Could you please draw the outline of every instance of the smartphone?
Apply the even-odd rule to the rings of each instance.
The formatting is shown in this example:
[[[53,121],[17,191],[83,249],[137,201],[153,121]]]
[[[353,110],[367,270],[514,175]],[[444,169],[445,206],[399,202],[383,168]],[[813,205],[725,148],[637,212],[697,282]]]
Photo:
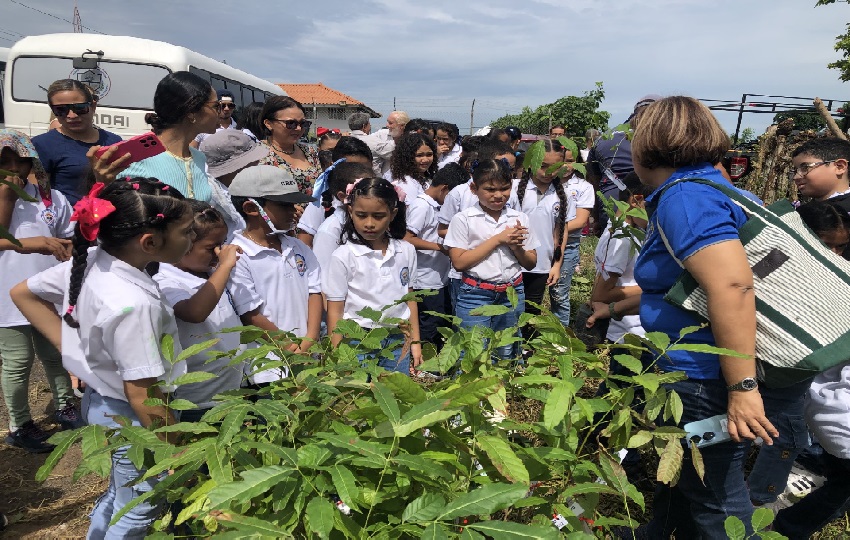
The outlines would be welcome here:
[[[159,154],[165,151],[165,147],[154,133],[148,132],[114,144],[100,148],[95,153],[96,157],[100,158],[105,152],[114,147],[118,148],[110,158],[110,163],[129,153],[131,157],[125,165],[138,162],[142,160]]]
[[[686,437],[689,445],[696,444],[697,448],[702,448],[730,440],[731,437],[728,431],[728,419],[726,414],[722,414],[705,419],[688,423],[683,427],[687,433]]]

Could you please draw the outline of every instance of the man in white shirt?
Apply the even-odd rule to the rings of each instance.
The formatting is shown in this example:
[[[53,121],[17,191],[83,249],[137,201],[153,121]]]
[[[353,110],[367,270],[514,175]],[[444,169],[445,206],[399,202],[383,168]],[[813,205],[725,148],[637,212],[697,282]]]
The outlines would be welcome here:
[[[216,128],[216,132],[228,129],[236,129],[237,124],[233,117],[236,107],[233,93],[225,89],[220,89],[216,91],[219,104],[219,124]],[[200,133],[189,145],[197,149],[206,137],[211,135],[210,133]]]
[[[388,115],[386,127],[370,135],[368,143],[373,155],[373,170],[377,176],[382,176],[390,169],[391,159],[396,143],[404,133],[404,129],[410,117],[403,111],[394,111]]]

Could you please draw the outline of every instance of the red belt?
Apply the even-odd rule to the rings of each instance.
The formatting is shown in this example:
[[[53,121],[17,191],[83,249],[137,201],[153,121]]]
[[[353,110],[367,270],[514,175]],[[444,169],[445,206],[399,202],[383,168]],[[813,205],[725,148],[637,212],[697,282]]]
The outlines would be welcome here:
[[[467,276],[462,277],[462,282],[471,286],[480,288],[484,290],[489,290],[497,292],[505,292],[509,287],[521,285],[524,279],[521,273],[512,282],[504,283],[496,283],[484,281],[479,281]]]

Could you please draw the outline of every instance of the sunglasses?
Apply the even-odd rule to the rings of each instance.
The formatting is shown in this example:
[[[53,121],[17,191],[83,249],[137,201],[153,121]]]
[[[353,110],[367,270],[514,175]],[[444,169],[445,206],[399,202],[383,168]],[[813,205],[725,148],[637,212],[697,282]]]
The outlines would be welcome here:
[[[300,127],[305,131],[308,131],[312,124],[312,122],[307,120],[299,120],[301,121],[290,119],[285,120],[283,119],[271,119],[271,121],[276,122],[281,122],[287,129],[294,130]]]
[[[54,105],[50,105],[51,110],[56,117],[66,117],[71,110],[78,116],[88,114],[91,108],[91,102],[85,102],[81,103],[66,104]]]
[[[220,105],[221,109],[234,109],[236,108],[236,104],[231,102],[220,102]]]

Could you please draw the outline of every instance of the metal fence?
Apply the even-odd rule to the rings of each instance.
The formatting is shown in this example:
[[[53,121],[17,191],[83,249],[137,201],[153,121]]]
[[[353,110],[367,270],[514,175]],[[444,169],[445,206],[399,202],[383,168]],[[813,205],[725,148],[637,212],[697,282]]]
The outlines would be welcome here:
[[[382,119],[373,121],[373,126],[383,126],[387,115],[395,110],[403,110],[412,118],[446,121],[457,125],[461,135],[471,134],[482,127],[489,125],[492,121],[507,114],[519,114],[525,104],[500,102],[486,99],[466,98],[411,97],[356,96],[368,106],[382,114]]]

